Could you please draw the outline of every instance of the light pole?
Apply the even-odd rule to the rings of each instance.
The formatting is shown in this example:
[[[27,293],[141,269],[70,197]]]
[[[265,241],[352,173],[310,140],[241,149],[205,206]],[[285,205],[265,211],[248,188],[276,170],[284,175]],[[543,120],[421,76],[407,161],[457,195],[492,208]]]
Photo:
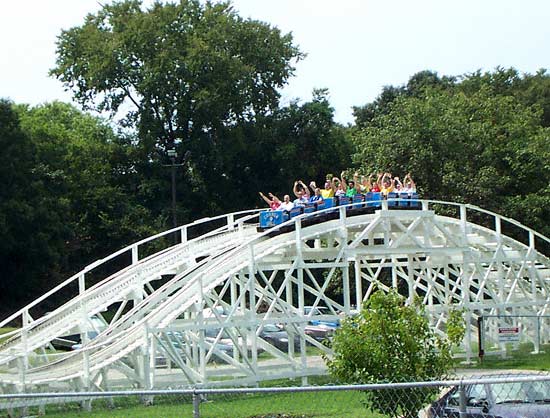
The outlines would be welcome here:
[[[171,164],[164,166],[171,167],[171,184],[172,206],[172,218],[173,228],[176,228],[178,225],[176,211],[176,167],[183,167],[187,162],[191,153],[187,151],[184,156],[181,163],[177,164],[176,159],[178,155],[176,150],[173,148],[167,150],[167,156],[171,159]]]

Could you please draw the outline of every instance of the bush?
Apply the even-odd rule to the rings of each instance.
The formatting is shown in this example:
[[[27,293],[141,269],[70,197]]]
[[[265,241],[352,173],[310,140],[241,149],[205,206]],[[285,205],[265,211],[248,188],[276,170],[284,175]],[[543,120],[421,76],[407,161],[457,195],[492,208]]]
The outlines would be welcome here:
[[[332,345],[335,356],[327,361],[330,373],[342,382],[363,384],[372,383],[386,383],[437,380],[445,377],[451,366],[451,346],[462,338],[464,329],[463,319],[459,312],[449,315],[448,331],[452,331],[451,338],[440,338],[430,327],[422,305],[418,299],[410,305],[406,305],[403,297],[394,290],[386,294],[378,290],[364,305],[359,315],[344,320],[340,329],[336,332]],[[431,387],[370,391],[366,393],[369,407],[373,410],[392,417],[401,416],[407,418],[416,417],[419,411],[438,390]]]

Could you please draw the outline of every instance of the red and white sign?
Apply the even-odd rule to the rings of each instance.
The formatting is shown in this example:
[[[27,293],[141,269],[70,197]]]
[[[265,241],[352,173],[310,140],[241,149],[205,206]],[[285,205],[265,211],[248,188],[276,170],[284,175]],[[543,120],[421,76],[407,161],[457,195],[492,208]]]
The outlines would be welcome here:
[[[498,338],[499,342],[519,342],[520,340],[520,330],[519,326],[515,326],[517,327],[499,327],[498,330]]]

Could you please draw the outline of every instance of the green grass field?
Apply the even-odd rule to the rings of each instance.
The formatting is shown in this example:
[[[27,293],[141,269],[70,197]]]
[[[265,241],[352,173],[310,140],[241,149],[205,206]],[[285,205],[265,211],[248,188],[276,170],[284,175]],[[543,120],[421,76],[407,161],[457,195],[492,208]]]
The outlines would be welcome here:
[[[550,344],[540,346],[541,353],[535,354],[531,354],[533,348],[533,344],[521,344],[517,350],[512,349],[512,347],[508,347],[506,358],[496,355],[486,355],[481,362],[478,358],[475,364],[468,366],[464,368],[483,369],[500,369],[537,370],[546,371],[550,370]]]
[[[363,395],[358,392],[321,392],[319,393],[294,393],[267,395],[247,395],[216,397],[201,403],[200,412],[201,418],[241,418],[262,417],[277,418],[281,417],[290,418],[299,417],[340,418],[344,417],[355,418],[381,418],[381,415],[369,413],[361,403]],[[93,412],[85,412],[75,409],[65,412],[52,413],[47,410],[47,417],[61,418],[84,417],[91,418],[114,417],[118,418],[127,417],[143,418],[158,417],[166,418],[175,417],[193,417],[193,410],[191,400],[187,399],[177,402],[173,400],[168,404],[163,402],[170,402],[165,399],[152,406],[136,406],[118,407],[111,409],[101,409],[94,406]],[[120,402],[128,402],[127,399]]]

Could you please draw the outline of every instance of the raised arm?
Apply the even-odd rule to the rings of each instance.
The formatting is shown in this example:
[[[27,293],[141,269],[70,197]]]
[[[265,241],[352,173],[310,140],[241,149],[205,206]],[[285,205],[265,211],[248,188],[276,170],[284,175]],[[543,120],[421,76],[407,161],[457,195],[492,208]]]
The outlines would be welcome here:
[[[361,183],[365,191],[368,192],[372,188],[371,177],[373,176],[362,176],[362,183]]]
[[[304,181],[299,180],[299,183],[302,187],[302,189],[306,198],[309,199],[310,197],[310,193],[309,188],[302,182]]]
[[[331,182],[331,187],[334,193],[336,193],[337,189],[337,183],[340,182],[340,179],[336,177],[332,177]]]
[[[346,180],[345,181],[344,171],[342,171],[341,174],[341,182],[343,186],[345,192],[346,189],[347,191],[348,186]]]
[[[261,192],[259,192],[260,197],[269,205],[267,206],[271,205],[271,200],[267,197]]]
[[[299,181],[295,181],[294,183],[293,190],[294,195],[298,198],[299,197],[298,194],[298,189]]]
[[[380,188],[382,186],[382,182],[381,184],[384,175],[385,174],[381,172],[379,173],[378,174],[377,179],[377,183]]]
[[[281,202],[281,201],[277,196],[272,193],[268,193],[269,196],[272,200],[273,201],[280,204]]]
[[[410,173],[408,173],[406,179],[405,178],[405,183],[410,182],[411,188],[414,188],[412,189],[416,190],[416,185],[412,178]]]
[[[400,181],[399,177],[395,176],[397,177],[394,177],[393,182],[394,180],[394,185],[399,185],[400,188],[404,187],[403,186],[402,182]]]

